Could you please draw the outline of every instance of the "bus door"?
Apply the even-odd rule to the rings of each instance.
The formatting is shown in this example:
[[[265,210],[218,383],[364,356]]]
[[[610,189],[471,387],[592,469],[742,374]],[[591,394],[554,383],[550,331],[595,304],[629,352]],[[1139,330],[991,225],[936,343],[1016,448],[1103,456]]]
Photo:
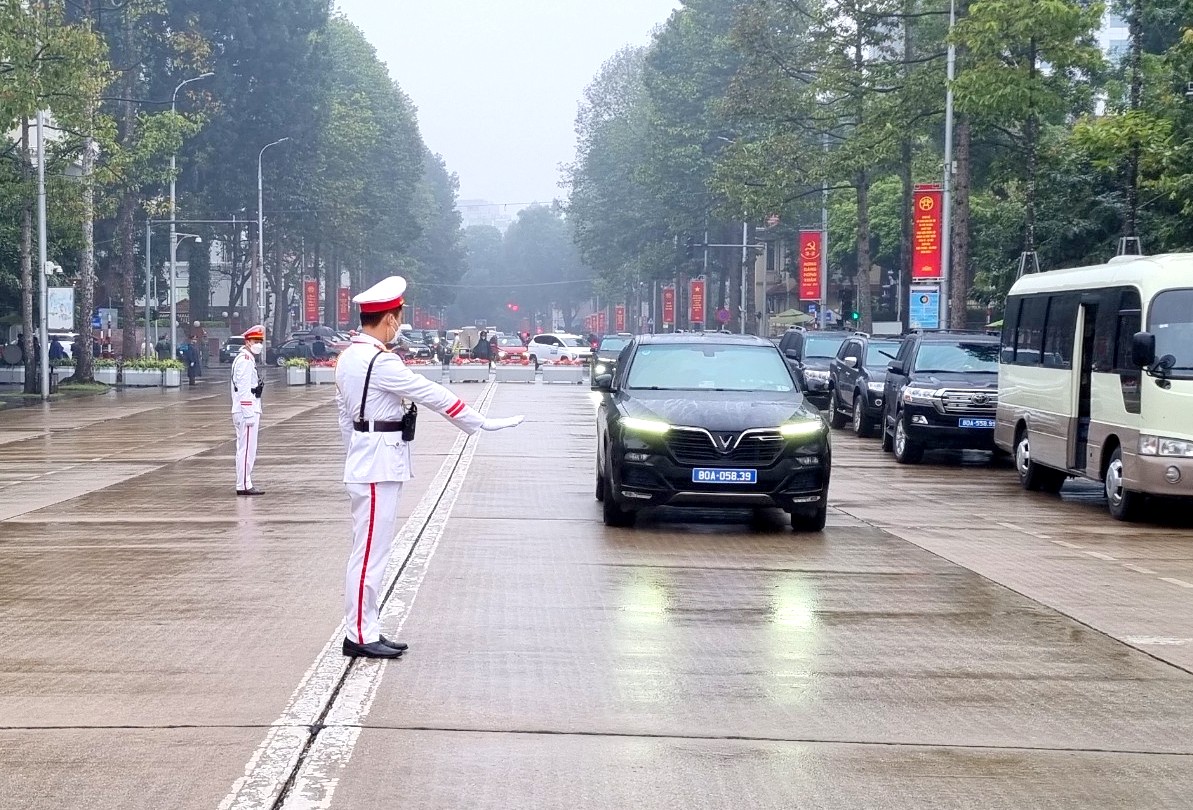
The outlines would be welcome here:
[[[1078,343],[1079,356],[1075,358],[1074,367],[1078,372],[1076,419],[1074,423],[1075,435],[1070,445],[1072,449],[1071,469],[1084,470],[1088,468],[1088,451],[1091,414],[1092,380],[1095,352],[1095,337],[1098,320],[1099,299],[1097,295],[1087,295],[1082,298],[1080,310],[1081,317],[1078,325],[1080,339]]]

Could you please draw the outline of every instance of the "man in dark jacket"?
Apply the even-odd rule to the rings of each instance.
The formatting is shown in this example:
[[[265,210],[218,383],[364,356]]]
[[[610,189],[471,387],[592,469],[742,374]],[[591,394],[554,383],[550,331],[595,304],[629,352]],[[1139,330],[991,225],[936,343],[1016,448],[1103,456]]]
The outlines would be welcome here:
[[[491,346],[488,339],[488,335],[487,331],[481,331],[476,345],[472,351],[473,357],[490,363],[492,359],[492,353]]]

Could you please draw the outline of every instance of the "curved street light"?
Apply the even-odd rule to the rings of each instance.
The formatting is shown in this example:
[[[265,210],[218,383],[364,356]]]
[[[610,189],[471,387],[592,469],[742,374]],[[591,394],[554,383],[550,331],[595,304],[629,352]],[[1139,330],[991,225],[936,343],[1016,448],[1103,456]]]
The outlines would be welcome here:
[[[265,327],[265,294],[264,277],[263,190],[263,157],[266,150],[277,145],[290,141],[291,137],[285,137],[265,145],[260,151],[258,163],[258,258],[257,302],[261,326]]]
[[[177,352],[176,331],[175,326],[177,315],[174,299],[174,290],[176,283],[176,249],[177,245],[176,234],[176,160],[177,156],[176,152],[171,154],[170,179],[170,272],[171,310],[171,357],[176,356]],[[185,85],[215,76],[214,72],[207,72],[198,76],[185,80],[178,84],[172,95],[171,104],[171,114],[176,113],[176,102],[178,94]]]

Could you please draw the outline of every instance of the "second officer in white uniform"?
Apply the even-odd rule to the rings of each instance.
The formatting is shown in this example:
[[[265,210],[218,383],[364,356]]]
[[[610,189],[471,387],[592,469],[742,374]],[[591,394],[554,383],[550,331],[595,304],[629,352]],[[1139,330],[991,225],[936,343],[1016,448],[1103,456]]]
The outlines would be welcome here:
[[[466,433],[514,427],[524,421],[522,416],[495,420],[483,417],[446,388],[410,371],[399,357],[386,348],[399,334],[406,280],[392,275],[352,300],[360,306],[363,333],[352,338],[351,346],[339,355],[336,367],[337,401],[341,434],[347,452],[344,481],[350,497],[353,525],[353,543],[345,580],[345,613],[346,635],[341,649],[346,657],[395,658],[408,646],[382,636],[378,621],[380,589],[396,531],[397,513],[403,483],[412,477],[410,443],[413,438],[414,411],[408,408],[407,402],[438,412]]]
[[[233,360],[230,388],[233,424],[236,434],[236,465],[237,495],[244,496],[262,495],[264,491],[254,488],[252,481],[252,473],[255,463],[262,408],[263,383],[257,373],[257,358],[263,353],[264,326],[257,325],[244,333],[245,344]]]

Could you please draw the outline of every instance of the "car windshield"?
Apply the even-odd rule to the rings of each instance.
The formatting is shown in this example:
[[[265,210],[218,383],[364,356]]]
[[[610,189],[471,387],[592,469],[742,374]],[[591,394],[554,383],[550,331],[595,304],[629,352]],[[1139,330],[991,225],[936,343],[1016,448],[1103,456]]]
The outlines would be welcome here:
[[[599,351],[603,353],[619,353],[629,342],[629,338],[615,337],[603,338],[599,346]]]
[[[929,373],[998,373],[999,344],[980,342],[956,343],[943,343],[929,342],[922,345],[917,355],[914,371]]]
[[[897,356],[900,345],[898,341],[881,342],[871,341],[867,347],[866,364],[867,368],[885,368],[889,362]]]
[[[847,335],[811,335],[805,338],[804,358],[810,358],[814,357],[830,359],[836,356]]]
[[[1157,295],[1152,302],[1149,315],[1149,329],[1156,337],[1156,358],[1161,359],[1170,356],[1174,359],[1168,370],[1175,376],[1187,378],[1193,376],[1193,289],[1165,291]]]
[[[795,386],[782,356],[773,347],[708,344],[642,345],[634,356],[626,385],[630,389],[751,391],[791,392]]]
[[[564,346],[573,347],[586,347],[589,345],[587,341],[578,337],[562,337],[560,339]]]
[[[498,339],[498,344],[500,347],[519,348],[523,347],[521,340],[515,337],[503,337]]]

